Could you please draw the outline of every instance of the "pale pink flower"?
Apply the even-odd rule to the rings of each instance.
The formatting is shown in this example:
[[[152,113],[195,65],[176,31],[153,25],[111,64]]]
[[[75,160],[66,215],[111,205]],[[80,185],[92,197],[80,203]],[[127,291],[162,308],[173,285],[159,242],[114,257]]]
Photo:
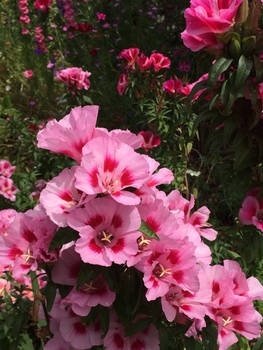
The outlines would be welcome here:
[[[31,79],[32,78],[34,74],[32,70],[28,70],[24,71],[23,75],[28,79]]]
[[[150,59],[153,66],[155,72],[157,72],[162,69],[165,68],[169,68],[171,63],[170,59],[162,54],[160,53],[153,53],[152,55],[151,53]]]
[[[12,174],[14,171],[16,167],[17,166],[12,166],[10,162],[6,160],[1,160],[0,163],[0,175],[2,175],[9,178],[10,176],[11,178]]]
[[[17,212],[15,210],[11,209],[7,209],[5,210],[0,210],[0,236],[8,234],[7,231],[8,228],[14,220],[15,217]]]
[[[67,218],[70,212],[80,205],[81,205],[86,201],[92,199],[92,196],[88,197],[87,195],[83,194],[75,188],[75,179],[74,175],[77,167],[74,167],[70,169],[65,169],[57,176],[47,183],[46,187],[42,191],[40,195],[40,202],[45,209],[47,214],[55,224],[56,223],[58,226],[63,227],[67,226]]]
[[[148,164],[142,155],[135,152],[131,147],[124,143],[118,142],[108,136],[93,138],[83,149],[83,155],[81,165],[76,171],[76,188],[90,195],[91,194],[107,193],[118,202],[127,205],[137,205],[140,201],[139,197],[130,191],[124,190],[128,187],[138,188],[142,186],[150,174]]]
[[[59,80],[65,83],[69,88],[69,89],[74,90],[74,89],[81,90],[83,89],[88,90],[90,86],[90,81],[88,78],[90,77],[91,73],[87,71],[83,71],[81,68],[75,67],[70,68],[64,69],[58,72],[57,71],[56,78]]]
[[[18,189],[14,184],[12,179],[2,176],[0,176],[0,195],[1,195],[8,199],[12,201],[14,201],[16,200],[16,196],[15,195],[18,191]]]
[[[58,122],[55,119],[48,122],[45,128],[40,131],[37,136],[38,142],[38,147],[50,150],[50,151],[57,152],[70,156],[78,162],[81,160],[83,146],[93,137],[98,111],[98,106],[91,106],[77,107],[72,109],[71,112]]]
[[[242,207],[239,212],[239,219],[242,224],[248,225],[252,225],[256,226],[259,230],[263,231],[263,199],[258,200],[256,196],[254,196],[248,195],[245,199],[242,204]]]

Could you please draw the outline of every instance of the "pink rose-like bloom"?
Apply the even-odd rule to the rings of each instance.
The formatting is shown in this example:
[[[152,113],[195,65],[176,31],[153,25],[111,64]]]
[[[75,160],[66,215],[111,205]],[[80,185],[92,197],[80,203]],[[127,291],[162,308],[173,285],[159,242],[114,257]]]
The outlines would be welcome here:
[[[34,7],[39,10],[43,11],[47,11],[49,7],[52,3],[52,1],[50,0],[36,0],[34,4]]]
[[[160,53],[152,53],[150,57],[151,62],[154,68],[154,71],[157,72],[162,69],[165,68],[169,68],[171,63],[170,59],[162,54]]]
[[[58,122],[55,119],[48,122],[45,128],[40,131],[37,136],[38,143],[38,147],[50,150],[50,151],[62,153],[67,155],[79,162],[81,161],[83,147],[93,136],[97,118],[98,110],[98,106],[94,105],[89,106],[72,108],[71,112]]]
[[[146,153],[147,152],[151,149],[158,146],[158,144],[159,146],[161,141],[159,136],[156,133],[155,135],[150,131],[142,131],[137,135],[141,135],[143,138],[143,142],[141,146],[141,147],[145,149]]]
[[[29,32],[30,31],[26,28],[23,28],[21,32],[22,35],[27,35]]]
[[[122,73],[119,77],[117,88],[119,95],[123,95],[127,89],[128,85],[128,80],[126,74]]]
[[[34,74],[32,70],[28,70],[24,71],[23,75],[28,79],[31,79],[32,78]]]
[[[87,71],[83,71],[81,68],[75,67],[71,67],[73,68],[68,68],[60,71],[56,74],[56,78],[61,81],[65,83],[70,89],[72,89],[76,88],[77,90],[81,90],[83,89],[88,90],[90,86],[90,81],[88,78],[90,77],[91,73]]]
[[[224,1],[216,0],[212,1],[202,0],[191,0],[191,7],[186,9],[184,14],[186,21],[186,30],[181,34],[185,45],[193,51],[197,51],[204,47],[212,47],[216,45],[218,41],[216,38],[215,34],[226,33],[235,22],[235,16],[239,7],[243,0],[228,0]]]

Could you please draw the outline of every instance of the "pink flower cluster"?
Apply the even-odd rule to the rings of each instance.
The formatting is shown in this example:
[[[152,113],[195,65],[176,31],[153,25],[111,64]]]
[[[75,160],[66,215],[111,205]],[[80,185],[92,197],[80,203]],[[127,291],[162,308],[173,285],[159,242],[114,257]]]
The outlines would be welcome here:
[[[63,0],[62,2],[63,4],[64,16],[66,23],[66,30],[71,27],[75,28],[74,27],[78,24],[77,23],[75,19],[75,12],[73,6],[73,2],[70,0]]]
[[[167,322],[190,323],[186,336],[195,335],[206,326],[205,316],[209,317],[218,327],[219,350],[224,350],[237,341],[236,332],[250,339],[259,337],[261,332],[260,325],[262,318],[253,308],[253,299],[263,299],[263,287],[254,277],[246,278],[237,262],[225,260],[223,265],[211,266],[211,250],[203,241],[202,237],[212,241],[218,235],[208,222],[210,211],[205,205],[194,211],[194,196],[187,200],[176,190],[166,194],[158,189],[158,185],[171,183],[174,174],[167,168],[158,169],[160,164],[149,156],[135,151],[147,143],[155,144],[148,133],[148,142],[142,134],[137,135],[127,130],[110,130],[96,127],[98,106],[75,107],[61,121],[51,120],[38,134],[38,147],[68,155],[76,161],[76,165],[65,169],[52,179],[40,193],[40,204],[25,213],[16,213],[5,226],[4,233],[0,238],[0,265],[5,270],[10,268],[18,281],[30,270],[36,270],[45,263],[52,263],[51,280],[58,285],[66,285],[72,288],[68,295],[62,299],[58,293],[50,314],[50,328],[54,336],[45,346],[45,350],[61,348],[65,350],[88,349],[96,345],[103,345],[108,350],[160,349],[157,329],[151,324],[143,331],[126,337],[124,326],[116,315],[115,301],[119,291],[112,291],[104,273],[118,266],[140,271],[146,292],[146,301],[159,300]],[[110,320],[107,335],[103,338],[99,314],[91,323],[85,323],[82,318],[89,315],[98,304],[109,309]],[[76,238],[56,249],[50,249],[50,243],[56,234],[57,228],[75,231]],[[103,268],[87,282],[80,283],[79,276],[85,266],[87,273],[94,273],[98,267]],[[130,322],[135,323],[144,316],[139,311]]]
[[[1,160],[0,163],[0,195],[4,196],[6,198],[12,200],[10,201],[15,201],[16,198],[15,195],[18,190],[18,189],[14,184],[12,179],[10,179],[11,176],[16,167],[11,165],[9,161],[5,160]]]
[[[128,80],[127,71],[131,70],[135,70],[136,64],[139,66],[139,71],[143,72],[153,67],[154,72],[158,72],[162,69],[170,67],[171,62],[169,58],[160,53],[152,53],[150,57],[148,57],[141,52],[138,48],[123,49],[119,55],[119,58],[123,59],[128,62],[125,68],[125,72],[120,75],[117,87],[119,94],[122,95],[126,90],[128,86]]]
[[[35,38],[37,49],[40,53],[46,53],[47,51],[46,45],[45,42],[45,37],[42,32],[43,32],[42,28],[38,26],[38,27],[35,28]]]
[[[202,0],[191,0],[191,6],[185,10],[184,14],[186,21],[186,29],[181,35],[184,45],[193,51],[198,51],[204,48],[213,48],[217,49],[222,47],[223,45],[219,40],[217,34],[221,34],[230,30],[235,23],[235,17],[239,7],[243,0],[227,0],[223,1],[217,0],[212,1]]]
[[[25,25],[30,23],[30,17],[28,15],[29,12],[28,7],[28,1],[26,0],[19,0],[18,4],[18,8],[19,8],[21,14],[20,15],[19,19],[21,24]],[[25,35],[29,33],[28,27],[27,29],[25,26],[22,30],[22,34]]]
[[[81,90],[83,89],[88,90],[90,86],[90,81],[88,78],[90,77],[91,73],[87,71],[84,71],[80,68],[76,67],[72,67],[72,68],[63,69],[56,74],[56,78],[61,81],[65,83],[72,92],[77,89],[77,90]]]

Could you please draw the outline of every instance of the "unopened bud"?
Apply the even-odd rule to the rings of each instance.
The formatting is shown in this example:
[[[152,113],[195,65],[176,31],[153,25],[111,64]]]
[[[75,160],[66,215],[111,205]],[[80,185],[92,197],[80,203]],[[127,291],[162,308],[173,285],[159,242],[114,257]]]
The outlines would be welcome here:
[[[255,49],[256,41],[256,36],[252,35],[253,36],[249,36],[242,39],[242,52],[244,55],[248,55],[252,54],[254,49]]]
[[[229,45],[229,50],[230,56],[236,59],[239,58],[241,52],[241,48],[240,41],[239,41],[235,39],[234,40],[233,39]]]

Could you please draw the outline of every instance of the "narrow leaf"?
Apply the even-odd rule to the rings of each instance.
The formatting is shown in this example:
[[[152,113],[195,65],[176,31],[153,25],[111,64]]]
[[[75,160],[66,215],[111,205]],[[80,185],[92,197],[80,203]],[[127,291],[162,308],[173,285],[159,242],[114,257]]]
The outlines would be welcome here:
[[[159,238],[155,232],[150,228],[146,222],[142,220],[141,225],[139,229],[139,231],[143,233],[146,236],[150,238],[155,238],[153,239],[159,240]]]
[[[75,240],[78,239],[79,235],[78,232],[69,227],[64,227],[66,228],[59,228],[52,240],[49,247],[49,252],[57,248],[61,248],[63,244],[65,244]]]
[[[208,78],[208,84],[212,86],[216,84],[220,75],[227,70],[233,61],[233,59],[229,59],[224,57],[222,57],[218,59],[211,67]]]

